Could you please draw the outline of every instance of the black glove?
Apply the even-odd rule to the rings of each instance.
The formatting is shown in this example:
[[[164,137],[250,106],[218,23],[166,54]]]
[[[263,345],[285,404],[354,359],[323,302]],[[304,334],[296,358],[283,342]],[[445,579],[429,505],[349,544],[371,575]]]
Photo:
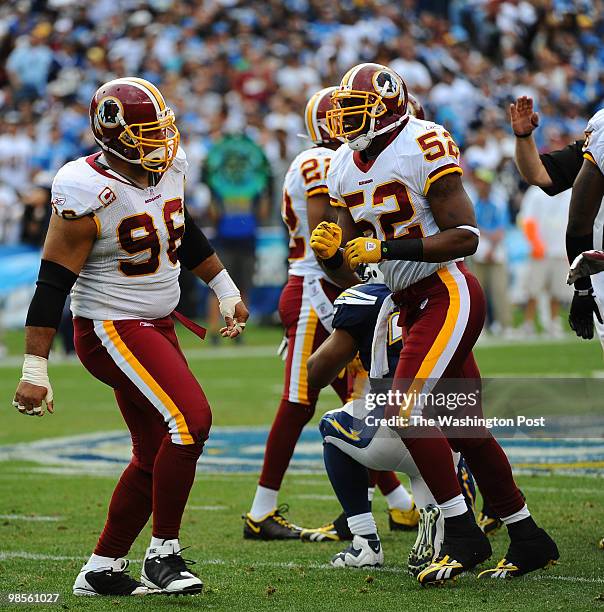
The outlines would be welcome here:
[[[584,339],[592,339],[594,330],[593,315],[595,314],[599,322],[603,323],[600,312],[593,295],[593,289],[579,291],[575,290],[570,309],[569,318],[569,323],[572,330],[580,337]]]

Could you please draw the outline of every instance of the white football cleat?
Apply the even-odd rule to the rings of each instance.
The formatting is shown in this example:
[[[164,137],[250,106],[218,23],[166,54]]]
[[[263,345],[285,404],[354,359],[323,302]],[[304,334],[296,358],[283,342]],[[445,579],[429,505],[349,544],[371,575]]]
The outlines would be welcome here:
[[[77,596],[138,596],[150,594],[156,592],[132,578],[126,571],[129,564],[128,560],[117,558],[106,567],[91,569],[84,565],[80,571],[73,586],[73,594]]]
[[[141,575],[141,582],[151,589],[159,589],[163,594],[186,595],[193,595],[201,592],[203,588],[203,583],[200,578],[188,570],[188,566],[194,564],[194,561],[183,559],[177,540],[168,540],[161,546],[149,547],[146,552]]]
[[[370,539],[355,535],[351,544],[345,549],[332,558],[331,563],[332,567],[354,567],[358,568],[365,567],[379,567],[383,565],[384,561],[384,557],[382,547],[379,539]]]
[[[408,556],[408,569],[411,575],[416,576],[432,562],[433,558],[439,554],[442,541],[442,524],[441,511],[439,507],[430,503],[424,508],[420,509],[419,514],[418,534],[415,542]]]

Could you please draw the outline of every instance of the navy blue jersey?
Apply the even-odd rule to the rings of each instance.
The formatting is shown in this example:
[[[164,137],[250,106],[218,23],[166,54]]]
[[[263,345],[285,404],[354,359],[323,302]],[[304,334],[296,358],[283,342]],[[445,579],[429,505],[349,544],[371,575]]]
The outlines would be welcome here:
[[[369,371],[371,367],[371,350],[375,327],[382,303],[392,293],[385,284],[360,284],[343,291],[334,302],[334,316],[332,324],[334,329],[342,329],[349,333],[355,340],[357,344],[360,358],[364,368]],[[387,351],[389,367],[388,377],[393,377],[398,362],[402,344],[402,331],[398,324],[398,310],[394,310],[389,316],[388,327],[388,344]]]

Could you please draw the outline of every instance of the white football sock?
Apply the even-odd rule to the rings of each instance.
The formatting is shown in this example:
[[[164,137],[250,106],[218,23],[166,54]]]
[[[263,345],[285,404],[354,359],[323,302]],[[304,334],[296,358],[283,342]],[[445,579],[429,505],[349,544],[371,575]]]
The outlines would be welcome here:
[[[375,487],[369,487],[368,490],[368,501],[371,502],[372,502],[374,497],[375,491]]]
[[[347,518],[347,522],[350,530],[353,535],[362,535],[364,536],[372,534],[377,534],[377,527],[373,516],[371,512],[352,516]]]
[[[152,536],[150,544],[146,554],[146,556],[157,556],[157,552],[156,554],[151,553],[152,550],[164,547],[169,547],[169,551],[170,550],[175,553],[181,550],[181,546],[178,539],[169,539],[159,538]],[[161,552],[161,555],[169,554],[164,551]]]
[[[464,496],[460,493],[459,495],[439,505],[443,513],[444,519],[449,518],[461,515],[468,511]]]
[[[116,566],[116,559],[112,557],[108,557],[92,554],[87,563],[83,566],[82,570],[95,570],[103,568],[111,568]]]
[[[513,523],[518,522],[531,516],[530,512],[526,504],[519,511],[507,517],[503,517],[502,520],[504,524],[509,525]]]
[[[258,485],[251,509],[249,513],[253,521],[258,521],[262,519],[271,512],[276,509],[277,505],[278,491]]]
[[[397,488],[385,496],[389,509],[395,508],[406,511],[410,510],[413,506],[413,502],[412,498],[405,488],[401,484]]]

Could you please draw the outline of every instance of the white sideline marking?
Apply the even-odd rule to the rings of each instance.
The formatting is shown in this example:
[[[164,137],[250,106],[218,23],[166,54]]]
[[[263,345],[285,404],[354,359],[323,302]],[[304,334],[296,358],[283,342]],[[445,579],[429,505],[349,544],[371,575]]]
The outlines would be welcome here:
[[[537,492],[557,494],[558,496],[562,492],[591,494],[602,495],[604,494],[604,488],[593,488],[571,487],[558,488],[550,487],[544,487],[528,485],[529,486],[522,486],[522,490]]]
[[[63,520],[63,517],[59,516],[45,516],[43,515],[37,516],[14,514],[1,514],[0,519],[5,520],[19,520],[37,522],[51,522]]]
[[[314,562],[308,563],[258,561],[248,560],[226,560],[217,558],[197,561],[198,565],[230,565],[238,567],[263,567],[304,570],[309,569],[340,571],[335,569],[328,563],[318,563]],[[22,559],[44,561],[77,561],[88,560],[87,556],[61,556],[32,553],[24,551],[0,551],[0,560],[13,559]],[[604,583],[604,579],[575,576],[553,575],[542,574],[527,577],[531,580],[554,580],[578,583],[587,583],[600,584]],[[407,571],[406,566],[389,566],[377,568],[365,568],[365,571],[388,573],[394,573],[406,575]],[[131,563],[142,563],[142,559],[131,559]]]
[[[228,507],[223,505],[187,505],[186,508],[190,510],[214,511],[228,510]]]
[[[254,346],[237,348],[223,347],[213,348],[210,350],[206,348],[186,349],[182,349],[188,359],[192,359],[205,360],[240,359],[274,357],[276,361],[278,359],[277,350],[277,345],[273,346]],[[0,362],[0,368],[8,368],[21,367],[23,360],[23,356],[12,356],[3,358]],[[64,361],[58,360],[53,361],[51,356],[51,373],[52,371],[52,366],[56,364],[62,367],[82,367],[80,361],[76,359]]]

